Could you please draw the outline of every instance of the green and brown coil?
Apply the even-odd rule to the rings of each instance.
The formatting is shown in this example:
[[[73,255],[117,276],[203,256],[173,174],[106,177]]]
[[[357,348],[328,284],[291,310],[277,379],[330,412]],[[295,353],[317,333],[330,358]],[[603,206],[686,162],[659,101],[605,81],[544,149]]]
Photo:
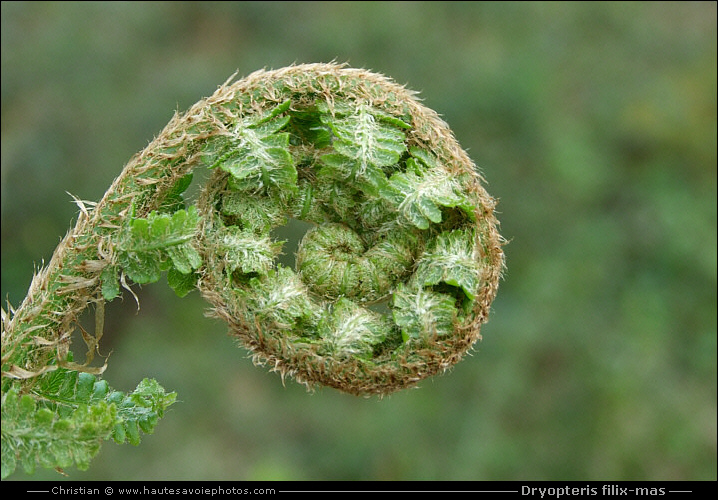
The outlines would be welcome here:
[[[74,229],[62,240],[48,266],[36,274],[24,303],[3,324],[3,375],[28,381],[59,364],[82,370],[68,358],[70,335],[82,310],[93,301],[99,306],[117,297],[128,283],[153,283],[165,269],[171,286],[181,295],[197,287],[212,306],[211,314],[226,321],[232,333],[252,352],[255,361],[307,385],[326,385],[354,394],[386,394],[452,367],[480,337],[480,328],[488,316],[504,264],[493,199],[485,192],[478,170],[436,113],[420,104],[412,92],[381,75],[336,64],[310,64],[254,73],[243,79],[220,86],[214,94],[173,119],[155,139],[130,161],[98,204],[78,203],[82,210]],[[277,229],[300,222],[311,225],[299,245],[294,266],[277,261],[284,248]],[[194,168],[209,167],[210,176],[194,205],[186,208],[181,192],[189,185]]]
[[[220,90],[223,99],[213,107],[221,132],[206,141],[198,153],[214,172],[198,206],[203,224],[200,239],[204,262],[198,288],[213,305],[213,314],[228,322],[231,332],[253,353],[255,360],[310,386],[326,385],[354,394],[386,394],[448,369],[477,341],[496,293],[504,260],[494,212],[495,201],[485,191],[476,168],[439,116],[419,103],[411,92],[379,74],[330,64],[295,66],[275,71],[261,71]],[[283,246],[272,231],[293,219],[313,224],[301,240],[293,268],[276,263]]]

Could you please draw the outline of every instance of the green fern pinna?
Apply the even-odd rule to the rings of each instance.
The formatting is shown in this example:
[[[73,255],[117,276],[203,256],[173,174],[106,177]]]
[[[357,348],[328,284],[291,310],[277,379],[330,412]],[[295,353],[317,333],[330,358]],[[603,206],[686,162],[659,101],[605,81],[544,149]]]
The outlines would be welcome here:
[[[211,304],[211,314],[224,320],[257,361],[310,387],[324,385],[357,395],[384,394],[410,386],[455,364],[480,337],[505,262],[492,199],[484,190],[481,177],[444,122],[409,91],[380,75],[335,64],[311,64],[255,73],[234,83],[225,83],[215,93],[172,121],[146,149],[133,158],[97,205],[78,201],[82,211],[75,227],[61,243],[48,266],[37,273],[23,304],[3,316],[2,373],[2,474],[4,478],[20,466],[29,473],[39,466],[86,468],[104,439],[139,444],[140,432],[150,433],[175,397],[153,380],[144,380],[130,395],[111,390],[98,369],[73,362],[68,339],[83,308],[94,303],[99,326],[94,336],[84,333],[91,353],[97,351],[105,304],[120,296],[122,288],[159,281],[164,274],[179,297],[197,289]],[[279,263],[285,242],[276,239],[277,229],[297,220],[313,225],[300,242],[293,268]],[[207,167],[212,174],[195,201],[184,198],[195,168]]]

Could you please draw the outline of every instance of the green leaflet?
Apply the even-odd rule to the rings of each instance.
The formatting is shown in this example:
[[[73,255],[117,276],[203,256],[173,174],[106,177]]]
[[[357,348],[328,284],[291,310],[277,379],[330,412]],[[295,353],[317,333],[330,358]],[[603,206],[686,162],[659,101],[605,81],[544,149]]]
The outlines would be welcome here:
[[[325,315],[319,327],[320,334],[331,354],[340,358],[354,356],[366,358],[370,358],[375,347],[386,339],[391,334],[391,324],[389,320],[381,315],[358,305],[346,298],[341,298],[334,304],[332,312]]]
[[[89,374],[59,368],[40,377],[31,394],[19,395],[14,386],[3,395],[2,406],[2,478],[9,476],[19,464],[27,473],[32,473],[38,465],[48,468],[76,466],[81,470],[87,469],[90,461],[99,451],[102,441],[111,437],[118,443],[124,442],[134,431],[126,431],[135,427],[146,433],[151,433],[167,407],[173,403],[176,397],[174,393],[167,394],[154,380],[144,379],[134,392],[126,395],[120,392],[110,390],[107,382]],[[139,433],[130,443],[139,444]]]
[[[138,430],[146,434],[153,433],[158,420],[163,417],[166,409],[176,401],[176,393],[166,393],[156,380],[146,378],[141,381],[133,392],[128,394],[117,391],[113,391],[107,395],[106,400],[116,405],[119,421],[113,429],[112,439],[120,445],[126,441],[135,446],[140,443],[140,435]]]
[[[364,184],[364,190],[371,191],[381,188],[386,182],[385,168],[397,164],[406,150],[405,135],[401,128],[411,128],[408,124],[397,118],[390,116],[364,104],[359,104],[354,108],[337,109],[332,113],[326,105],[320,106],[322,123],[330,129],[334,136],[333,147],[336,152],[322,156],[322,162],[336,173],[339,178],[356,180]]]
[[[120,268],[136,283],[143,284],[158,281],[167,258],[176,270],[183,274],[188,274],[199,268],[202,262],[201,256],[191,244],[199,225],[199,217],[196,207],[192,206],[185,210],[179,210],[173,214],[151,212],[147,218],[133,218],[120,234],[118,243]],[[107,291],[110,297],[104,296],[109,300],[114,290],[108,282]]]
[[[288,330],[293,329],[297,323],[316,325],[320,311],[317,305],[312,302],[308,295],[306,287],[297,274],[290,268],[280,266],[275,270],[270,270],[265,276],[250,279],[250,289],[242,292],[252,306],[253,316],[250,320],[254,321],[254,316],[262,320],[268,320],[273,326]]]
[[[273,242],[268,235],[258,236],[251,230],[243,230],[234,225],[218,229],[216,237],[216,243],[220,252],[224,254],[225,266],[230,274],[238,270],[244,274],[256,273],[265,274],[274,266],[274,258],[281,252],[282,242]]]
[[[474,230],[455,230],[441,233],[436,237],[432,245],[419,257],[415,278],[422,286],[429,286],[444,283],[461,289],[470,300],[474,300],[481,282],[482,266],[478,259]]]
[[[155,282],[159,280],[161,276],[161,268],[162,258],[160,253],[150,254],[131,252],[125,252],[120,254],[119,261],[120,265],[127,275],[135,282],[141,284],[145,284]]]
[[[104,299],[108,301],[112,300],[120,295],[120,290],[118,276],[118,269],[114,266],[108,266],[103,269],[100,278],[101,278],[102,286],[101,291]]]
[[[406,162],[407,172],[396,172],[391,176],[387,185],[379,191],[380,196],[394,205],[404,218],[419,229],[427,229],[431,223],[440,223],[442,219],[441,207],[459,207],[472,218],[474,207],[463,192],[460,182],[448,172],[437,166],[436,161],[430,154],[417,148],[412,148],[411,153],[419,158],[421,163],[411,156]]]
[[[2,477],[5,478],[13,472],[19,463],[26,473],[33,473],[37,465],[47,468],[59,467],[64,468],[75,465],[81,470],[87,469],[90,461],[98,452],[102,441],[109,438],[116,421],[116,408],[103,400],[92,405],[80,404],[68,417],[59,417],[51,410],[40,405],[29,395],[19,396],[14,387],[3,395],[2,408]]]
[[[386,175],[382,169],[373,165],[369,165],[362,170],[356,160],[337,153],[330,153],[322,156],[321,161],[325,168],[323,170],[324,175],[332,177],[343,184],[352,182],[362,191],[371,195],[375,195],[380,189],[385,188],[387,181]]]
[[[288,100],[275,108],[266,116],[259,119],[253,116],[241,121],[234,129],[230,137],[218,139],[206,146],[206,156],[210,162],[210,168],[219,167],[230,174],[230,185],[236,190],[258,192],[270,187],[275,187],[281,190],[295,190],[297,182],[297,173],[292,156],[288,151],[290,136],[289,132],[278,132],[290,122],[290,115],[279,116],[289,108],[292,101]]]
[[[453,334],[454,324],[457,314],[455,306],[456,299],[449,295],[421,287],[399,285],[393,296],[393,317],[396,324],[400,327],[404,341],[412,339],[428,340]]]
[[[237,192],[230,192],[223,196],[221,211],[225,216],[229,216],[232,220],[238,222],[242,228],[250,229],[258,234],[265,234],[270,233],[271,229],[280,225],[286,224],[287,218],[280,203],[277,199],[263,196],[248,196],[247,193]]]
[[[167,273],[167,278],[168,284],[178,297],[183,297],[196,288],[198,277],[197,273],[184,274],[174,268],[170,268]]]

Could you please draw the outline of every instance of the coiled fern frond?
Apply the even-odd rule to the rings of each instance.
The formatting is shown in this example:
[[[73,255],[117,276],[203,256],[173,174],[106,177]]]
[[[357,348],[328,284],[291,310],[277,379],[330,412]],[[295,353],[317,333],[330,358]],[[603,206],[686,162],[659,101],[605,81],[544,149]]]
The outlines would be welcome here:
[[[258,72],[233,83],[226,82],[210,97],[197,103],[185,115],[176,115],[156,139],[130,161],[98,204],[79,203],[82,209],[76,226],[62,241],[48,266],[37,274],[21,307],[3,316],[3,409],[25,405],[27,415],[38,409],[21,395],[33,396],[46,377],[92,370],[72,362],[68,339],[84,307],[95,302],[99,311],[131,283],[157,282],[165,271],[170,286],[181,296],[196,288],[211,304],[211,315],[226,320],[232,333],[252,352],[254,360],[311,387],[324,384],[357,395],[384,394],[412,385],[455,364],[479,338],[505,263],[492,200],[475,166],[438,115],[418,102],[414,93],[378,74],[334,64],[311,64]],[[312,225],[299,244],[294,267],[278,263],[284,244],[276,237],[280,228],[299,221]],[[212,172],[195,203],[187,207],[183,194],[192,181],[192,170],[204,166]],[[3,468],[6,456],[23,461],[22,451],[3,426]],[[105,440],[122,421],[116,410],[95,437]]]

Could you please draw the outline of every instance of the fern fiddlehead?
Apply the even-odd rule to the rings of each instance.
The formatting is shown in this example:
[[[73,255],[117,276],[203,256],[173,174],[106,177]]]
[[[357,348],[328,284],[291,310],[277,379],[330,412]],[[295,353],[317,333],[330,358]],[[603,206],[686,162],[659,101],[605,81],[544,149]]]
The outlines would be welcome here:
[[[354,394],[385,394],[441,372],[456,363],[480,336],[480,326],[486,321],[504,263],[493,200],[484,190],[480,175],[445,123],[432,111],[420,104],[411,92],[380,75],[335,64],[311,64],[255,73],[234,83],[225,83],[212,95],[173,120],[149,146],[131,160],[100,202],[93,206],[83,205],[77,224],[58,247],[49,266],[36,275],[24,303],[3,321],[3,412],[6,398],[16,407],[19,393],[29,394],[55,371],[83,371],[69,356],[69,334],[85,305],[113,300],[128,281],[142,284],[157,281],[166,270],[169,283],[179,296],[197,288],[211,305],[211,314],[227,321],[231,332],[252,352],[254,359],[309,386],[326,385]],[[284,244],[274,234],[294,219],[312,224],[300,243],[294,268],[277,263]],[[193,168],[204,165],[213,172],[194,205],[186,207],[182,194],[191,181]]]

